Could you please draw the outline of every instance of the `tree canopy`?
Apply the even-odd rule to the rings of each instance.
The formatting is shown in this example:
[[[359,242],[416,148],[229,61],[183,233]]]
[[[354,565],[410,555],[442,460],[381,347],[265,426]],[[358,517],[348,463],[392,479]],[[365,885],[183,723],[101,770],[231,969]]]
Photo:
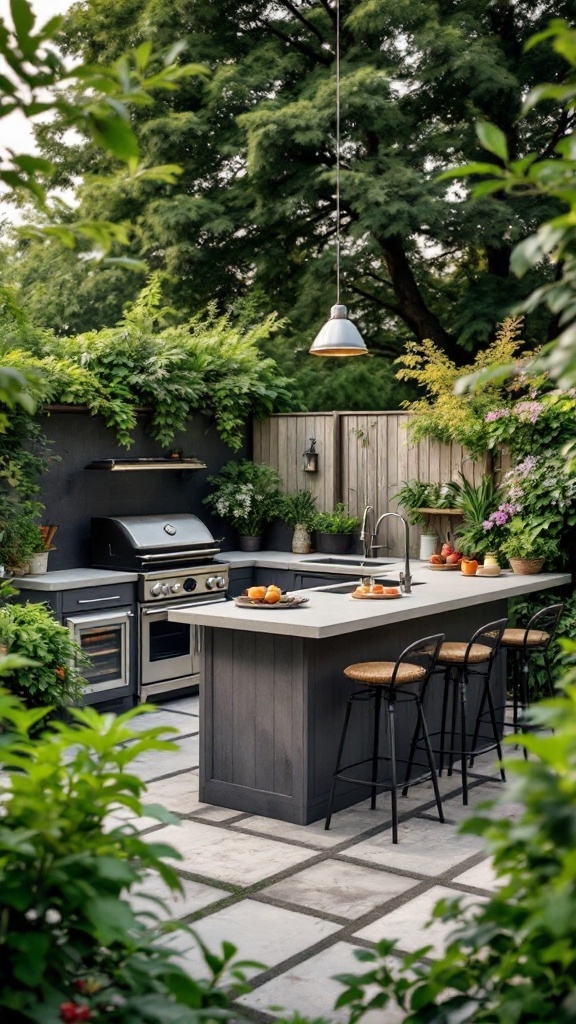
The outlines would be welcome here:
[[[102,182],[99,175],[108,167],[89,145],[67,146],[62,127],[41,129],[44,151],[59,168],[59,184],[68,185],[82,174],[81,212],[138,225],[132,251],[164,274],[164,296],[179,309],[193,314],[215,300],[224,310],[257,285],[266,297],[268,308],[290,317],[294,332],[290,345],[305,347],[326,316],[335,286],[335,0],[219,0],[87,0],[75,5],[66,26],[65,47],[89,62],[109,62],[148,35],[167,46],[178,28],[186,43],[183,58],[208,64],[211,77],[185,81],[177,93],[164,95],[155,107],[135,110],[134,120],[142,151],[154,162],[177,162],[184,170],[177,182]],[[341,106],[342,294],[371,348],[395,355],[409,338],[430,338],[458,362],[466,361],[466,351],[486,342],[512,303],[547,277],[540,266],[519,282],[509,271],[512,246],[558,209],[552,197],[510,197],[504,190],[466,202],[467,186],[437,179],[441,170],[483,156],[473,125],[479,119],[491,120],[506,135],[509,153],[548,152],[565,127],[563,110],[551,100],[518,120],[523,95],[535,82],[559,80],[563,63],[549,45],[526,54],[522,44],[554,14],[570,17],[573,0],[458,0],[406,0],[389,5],[369,0],[341,0]],[[63,330],[77,331],[115,321],[140,284],[118,269],[95,269],[89,278],[62,253],[39,256],[33,245],[21,257],[21,280],[38,321]],[[544,341],[548,327],[543,311],[532,329]]]

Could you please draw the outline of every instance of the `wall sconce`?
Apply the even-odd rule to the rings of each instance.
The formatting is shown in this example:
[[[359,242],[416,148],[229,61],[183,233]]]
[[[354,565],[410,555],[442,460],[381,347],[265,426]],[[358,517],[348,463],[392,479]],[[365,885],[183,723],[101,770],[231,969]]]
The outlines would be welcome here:
[[[315,448],[316,438],[310,438],[310,446],[303,454],[303,471],[311,473],[316,473],[318,470],[318,453]]]

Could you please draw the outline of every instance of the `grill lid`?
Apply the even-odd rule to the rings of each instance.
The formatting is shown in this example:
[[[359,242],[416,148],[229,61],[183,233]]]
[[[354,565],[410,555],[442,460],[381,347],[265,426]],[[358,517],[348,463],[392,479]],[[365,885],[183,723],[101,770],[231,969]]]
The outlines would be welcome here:
[[[203,522],[192,514],[183,513],[170,516],[152,515],[113,517],[94,517],[91,522],[92,556],[94,565],[125,567],[143,566],[151,563],[155,565],[165,559],[167,563],[185,560],[211,560],[220,550],[219,545]]]

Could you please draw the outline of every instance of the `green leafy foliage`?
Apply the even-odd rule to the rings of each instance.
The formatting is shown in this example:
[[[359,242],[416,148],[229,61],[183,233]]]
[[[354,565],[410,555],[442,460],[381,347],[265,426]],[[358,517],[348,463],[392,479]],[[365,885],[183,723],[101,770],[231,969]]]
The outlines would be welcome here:
[[[66,707],[80,701],[86,684],[81,674],[81,668],[91,663],[68,629],[56,621],[51,610],[45,604],[27,603],[23,604],[6,604],[0,607],[0,636],[12,655],[18,655],[28,660],[28,665],[4,677],[4,684],[29,707],[43,707],[47,706]]]
[[[281,506],[280,479],[276,471],[267,465],[254,463],[249,460],[227,462],[217,476],[207,477],[213,489],[203,500],[210,510],[237,529],[240,534],[246,536],[260,536],[265,525],[279,515]]]
[[[499,1022],[572,1024],[576,999],[576,793],[576,671],[572,669],[566,679],[564,695],[532,706],[531,723],[555,734],[535,732],[509,738],[529,750],[530,760],[507,760],[507,793],[488,810],[463,823],[462,832],[482,836],[493,861],[499,885],[487,901],[463,908],[461,899],[439,901],[433,917],[453,925],[445,952],[426,965],[420,959],[431,949],[427,945],[404,959],[401,972],[394,967],[390,954],[396,942],[391,937],[378,943],[376,950],[356,951],[363,972],[339,977],[345,989],[335,1006],[348,1008],[348,1019],[353,1024],[371,1011],[401,1006],[404,1024],[493,1024]],[[519,813],[512,815],[499,811],[499,801],[519,806]],[[574,662],[575,643],[567,644]]]
[[[312,529],[317,514],[316,503],[316,497],[309,491],[305,489],[300,489],[293,494],[281,494],[278,515],[289,527],[294,528],[298,525],[302,525],[308,530]]]
[[[194,315],[213,299],[223,311],[256,286],[266,295],[266,309],[291,318],[289,342],[305,351],[328,312],[334,290],[335,143],[335,57],[334,4],[323,0],[233,3],[208,0],[143,0],[75,5],[64,26],[64,47],[71,56],[111,64],[138,41],[153,37],[159,47],[169,46],[179,25],[186,25],[184,60],[207,62],[213,72],[209,80],[186,79],[176,94],[163,93],[160,105],[133,108],[132,118],[143,155],[152,162],[177,162],[184,172],[174,185],[139,180],[99,183],[109,166],[86,141],[66,148],[58,122],[42,131],[43,155],[57,166],[60,180],[74,184],[80,179],[80,214],[137,225],[129,254],[162,269],[167,302]],[[357,0],[341,8],[342,250],[341,259],[343,294],[369,346],[388,356],[399,353],[408,338],[430,338],[457,360],[492,337],[493,328],[515,301],[552,278],[549,268],[536,268],[522,282],[509,272],[510,251],[556,204],[532,195],[516,203],[498,192],[464,204],[466,186],[437,181],[438,173],[452,163],[481,158],[483,151],[471,127],[475,119],[494,122],[517,159],[530,150],[545,150],[560,125],[556,110],[535,107],[519,128],[517,119],[524,95],[539,81],[556,78],[562,59],[548,47],[526,61],[521,44],[553,14],[572,17],[572,0],[486,6],[476,0],[459,0],[458,4],[420,0],[391,4]],[[113,323],[139,285],[118,268],[94,267],[88,290],[83,268],[61,259],[57,281],[34,243],[23,254],[23,279],[37,316],[59,330],[64,323],[74,332]],[[340,389],[349,372],[366,381],[370,371],[342,367],[333,381]],[[529,336],[542,337],[548,317],[533,317]],[[329,402],[328,372],[318,367],[324,401]],[[370,381],[371,401],[378,399]]]
[[[528,595],[511,599],[509,603],[509,623],[511,627],[518,628],[526,627],[529,620],[541,608],[562,602],[564,606],[555,637],[547,651],[553,678],[559,680],[570,665],[570,656],[561,637],[576,637],[576,593],[569,594],[557,592],[545,591],[535,597]],[[542,696],[547,693],[547,677],[542,654],[535,651],[530,653],[530,678],[531,692],[536,696]]]
[[[320,512],[315,515],[312,526],[318,532],[329,534],[353,534],[360,526],[360,518],[355,516],[350,515],[347,507],[344,503],[338,502],[333,511]]]
[[[546,557],[553,559],[558,556],[558,545],[547,536],[545,532],[539,531],[538,526],[516,515],[511,520],[507,528],[506,538],[501,545],[501,551],[509,559],[530,559]]]
[[[86,404],[94,415],[101,415],[123,445],[130,447],[138,407],[150,407],[149,432],[165,447],[169,447],[176,433],[184,429],[189,415],[199,410],[213,418],[221,438],[234,450],[243,444],[245,424],[251,416],[262,417],[291,406],[290,382],[279,374],[274,361],[261,355],[258,343],[280,327],[272,315],[259,325],[245,331],[235,327],[229,317],[217,317],[213,309],[185,323],[177,323],[171,311],[161,307],[159,280],[154,277],[116,327],[60,340],[46,335],[34,339],[30,350],[23,347],[5,352],[4,359],[21,372],[35,373],[34,395],[37,401]]]
[[[67,1019],[103,1021],[113,1024],[200,1024],[201,1020],[231,1018],[230,998],[245,990],[242,962],[234,960],[235,948],[224,942],[220,955],[211,953],[199,942],[207,966],[208,979],[195,981],[178,964],[175,952],[163,942],[163,934],[181,926],[160,920],[162,905],[138,912],[131,907],[131,896],[145,891],[148,874],[160,875],[167,893],[181,889],[179,878],[170,862],[180,856],[168,845],[142,838],[128,816],[148,816],[166,824],[178,820],[159,806],[144,803],[145,784],[130,770],[135,759],[143,753],[177,749],[163,737],[174,730],[164,728],[132,729],[132,719],[146,711],[143,707],[119,716],[101,715],[95,709],[72,710],[72,724],[54,723],[38,736],[45,710],[24,710],[17,698],[0,691],[0,748],[2,815],[0,822],[0,881],[2,916],[0,935],[0,1016],[13,1024],[47,1024]],[[226,991],[218,985],[225,971],[236,979]],[[130,812],[116,823],[111,815],[117,811]]]
[[[395,495],[391,496],[391,500],[396,500],[406,512],[410,523],[414,525],[426,525],[426,515],[417,510],[424,508],[455,508],[461,486],[454,480],[443,484],[437,483],[429,483],[418,480],[409,482],[404,482],[401,488]]]

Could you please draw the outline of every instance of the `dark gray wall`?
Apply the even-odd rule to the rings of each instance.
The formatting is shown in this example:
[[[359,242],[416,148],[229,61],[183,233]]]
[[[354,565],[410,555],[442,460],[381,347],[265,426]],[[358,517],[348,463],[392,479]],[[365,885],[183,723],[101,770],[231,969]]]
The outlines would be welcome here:
[[[49,566],[50,571],[90,565],[90,516],[109,515],[165,514],[191,511],[204,520],[217,538],[224,536],[224,547],[237,546],[234,532],[210,516],[202,501],[208,490],[207,477],[216,473],[231,458],[249,457],[247,423],[245,445],[238,453],[233,453],[218,437],[214,425],[201,415],[192,416],[185,432],[175,437],[172,448],[182,449],[185,457],[195,456],[208,465],[206,470],[114,472],[85,470],[85,465],[94,460],[115,458],[160,457],[167,454],[145,431],[146,415],[139,417],[132,447],[128,450],[119,446],[114,435],[100,419],[80,410],[48,412],[41,417],[42,430],[53,442],[53,455],[61,457],[43,478],[40,498],[46,507],[42,522],[59,524],[55,539],[56,551],[51,552]]]

